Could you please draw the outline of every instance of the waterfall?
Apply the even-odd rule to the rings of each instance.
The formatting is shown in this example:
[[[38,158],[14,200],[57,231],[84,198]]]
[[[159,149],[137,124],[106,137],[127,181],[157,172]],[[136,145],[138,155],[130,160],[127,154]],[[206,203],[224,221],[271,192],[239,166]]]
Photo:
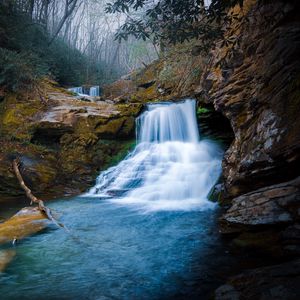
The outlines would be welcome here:
[[[163,143],[167,141],[176,141],[197,143],[199,139],[197,124],[195,113],[195,101],[190,100],[182,103],[176,104],[165,103],[159,104],[152,104],[148,105],[148,110],[137,119],[137,138],[140,143],[146,142],[150,143],[152,142]]]
[[[208,200],[207,196],[218,178],[221,170],[221,160],[222,152],[216,145],[208,141],[199,141],[199,136],[195,112],[195,101],[188,99],[183,102],[175,103],[149,104],[147,110],[136,120],[137,136],[137,144],[134,150],[122,161],[116,166],[101,173],[97,179],[96,184],[86,195],[94,197],[107,197],[112,202],[123,205],[130,205],[136,208],[146,211],[175,210],[201,210],[214,207],[214,203]]]
[[[81,94],[83,94],[83,88],[81,87],[71,87],[73,88],[69,88],[68,90],[74,93]]]
[[[67,89],[70,91],[79,95],[82,95],[96,97],[100,96],[100,87],[98,86],[93,86],[89,88],[88,93],[89,94],[85,94],[87,93],[86,88],[85,89],[82,87],[74,87]]]
[[[89,95],[95,97],[100,95],[100,90],[99,86],[95,86],[91,87],[89,91]]]

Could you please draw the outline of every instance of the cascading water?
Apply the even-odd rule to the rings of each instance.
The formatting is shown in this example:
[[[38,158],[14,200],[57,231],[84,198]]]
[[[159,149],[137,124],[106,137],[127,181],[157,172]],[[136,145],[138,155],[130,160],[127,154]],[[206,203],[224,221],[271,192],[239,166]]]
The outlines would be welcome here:
[[[80,96],[89,96],[96,97],[100,95],[100,87],[98,86],[93,86],[91,87],[90,87],[87,95],[87,90],[82,87],[74,87],[67,89],[70,91],[79,95]]]
[[[71,87],[73,88],[69,88],[68,90],[74,93],[81,94],[83,94],[83,88],[81,87]]]
[[[99,96],[100,94],[100,90],[99,86],[94,86],[90,88],[89,91],[89,95],[95,97]]]
[[[137,147],[121,163],[100,174],[94,187],[89,191],[88,196],[105,197],[113,197],[112,202],[130,205],[146,211],[171,210],[201,210],[214,207],[213,203],[207,200],[207,196],[217,179],[220,173],[221,152],[217,146],[207,141],[199,141],[199,136],[195,113],[195,100],[189,100],[178,103],[149,104],[147,110],[137,120]]]

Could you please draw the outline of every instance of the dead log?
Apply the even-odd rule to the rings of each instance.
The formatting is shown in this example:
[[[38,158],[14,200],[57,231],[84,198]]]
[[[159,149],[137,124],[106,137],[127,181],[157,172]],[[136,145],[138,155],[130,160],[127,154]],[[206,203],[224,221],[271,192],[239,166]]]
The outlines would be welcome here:
[[[19,158],[17,158],[13,160],[13,169],[16,176],[18,180],[20,185],[25,192],[27,197],[31,200],[30,205],[34,204],[38,204],[38,209],[51,221],[59,227],[61,227],[67,230],[68,232],[68,229],[61,223],[56,220],[53,215],[51,209],[44,205],[44,202],[33,195],[31,189],[28,188],[24,181],[19,169],[20,163],[20,162]]]

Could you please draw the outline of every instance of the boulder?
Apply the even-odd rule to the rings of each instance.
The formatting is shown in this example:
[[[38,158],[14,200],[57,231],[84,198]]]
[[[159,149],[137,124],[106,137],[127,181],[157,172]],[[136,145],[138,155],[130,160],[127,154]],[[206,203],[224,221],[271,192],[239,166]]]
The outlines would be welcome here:
[[[227,283],[219,287],[215,292],[215,300],[237,300],[244,299],[242,300],[262,299],[285,300],[300,299],[300,259],[294,261],[271,266],[264,267],[246,271],[236,276],[230,278]]]
[[[41,212],[38,208],[34,207],[25,207],[12,217],[6,221],[0,224],[0,244],[10,243],[15,241],[20,240],[35,233],[40,231],[46,227],[48,223],[48,219]]]
[[[222,215],[222,221],[229,223],[232,227],[234,224],[250,226],[269,225],[277,225],[290,223],[300,219],[300,177],[298,177],[294,180],[283,183],[262,188],[249,193],[245,194],[233,199],[231,207]]]

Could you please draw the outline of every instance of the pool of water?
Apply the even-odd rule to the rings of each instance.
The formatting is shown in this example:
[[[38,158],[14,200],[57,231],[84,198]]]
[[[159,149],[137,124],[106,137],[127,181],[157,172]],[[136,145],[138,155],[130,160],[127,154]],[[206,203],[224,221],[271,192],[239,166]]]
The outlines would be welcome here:
[[[232,257],[227,252],[220,238],[216,225],[218,209],[202,211],[180,211],[145,213],[114,204],[106,200],[80,197],[70,200],[62,200],[50,203],[51,208],[62,213],[61,221],[69,228],[71,233],[52,227],[37,235],[26,239],[16,246],[17,255],[14,260],[0,277],[0,295],[6,299],[197,299],[208,299],[213,291],[224,279],[222,275],[231,265]]]

